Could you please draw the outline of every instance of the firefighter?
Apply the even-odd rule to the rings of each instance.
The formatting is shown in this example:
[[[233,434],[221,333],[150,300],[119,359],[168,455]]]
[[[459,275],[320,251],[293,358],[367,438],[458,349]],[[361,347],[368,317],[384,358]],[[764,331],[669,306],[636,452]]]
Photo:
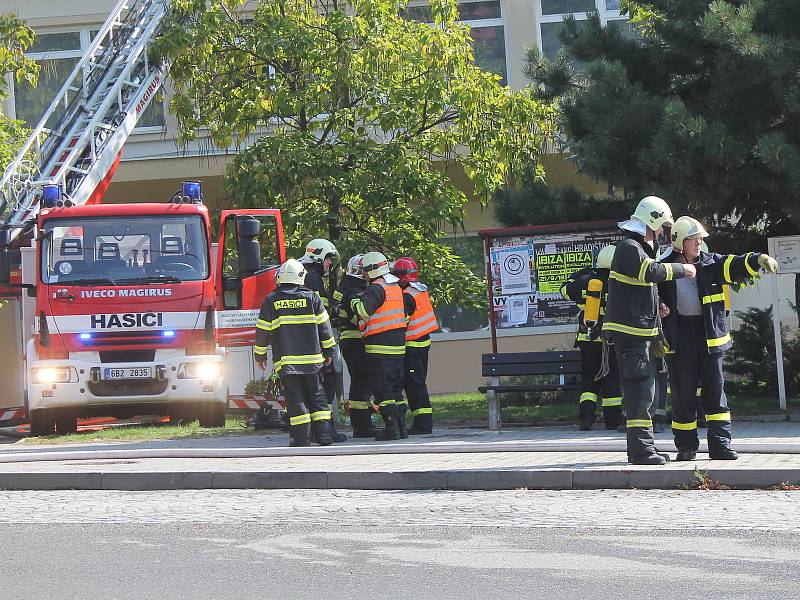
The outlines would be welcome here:
[[[728,326],[724,285],[747,282],[759,276],[759,268],[768,274],[777,272],[777,263],[770,255],[752,252],[738,256],[704,252],[701,248],[702,239],[709,235],[702,224],[693,218],[684,215],[676,221],[672,229],[672,253],[660,259],[666,264],[692,264],[697,270],[696,279],[672,281],[659,284],[659,289],[670,376],[673,418],[672,429],[679,461],[694,460],[699,447],[697,409],[700,403],[706,418],[709,459],[736,460],[738,455],[731,447],[731,418],[724,389],[723,354],[732,344]]]
[[[409,316],[406,332],[403,387],[413,420],[412,425],[408,431],[409,435],[418,435],[431,434],[433,422],[431,405],[426,382],[428,369],[429,351],[431,343],[430,334],[439,328],[427,287],[418,281],[418,265],[411,257],[400,257],[394,262],[391,273],[399,279],[399,284],[403,291],[406,310]]]
[[[603,319],[609,272],[615,248],[612,244],[601,249],[597,257],[597,267],[587,267],[571,274],[561,287],[562,296],[576,303],[580,309],[578,320],[579,324],[574,346],[580,350],[582,366],[582,391],[579,401],[579,429],[586,431],[591,430],[595,418],[597,402],[601,403],[606,430],[615,430],[623,423],[622,397],[617,362],[613,350],[600,335]],[[602,290],[600,294],[598,315],[589,315],[587,323],[586,301],[589,290],[589,282],[594,279],[602,282]],[[603,364],[604,353],[607,358],[607,369]]]
[[[398,283],[398,278],[391,274],[387,258],[381,252],[367,252],[362,259],[363,269],[370,283],[362,295],[354,298],[351,302],[352,311],[359,317],[367,360],[368,386],[384,422],[385,428],[376,434],[375,439],[380,441],[401,439],[408,435],[405,429],[405,406],[402,402],[403,380],[403,364],[405,349],[406,312],[404,306],[403,293]]]
[[[348,261],[346,272],[333,294],[333,304],[339,330],[339,345],[350,376],[350,383],[347,402],[354,438],[373,437],[377,434],[372,423],[370,395],[367,383],[367,358],[364,347],[364,341],[358,325],[358,319],[351,307],[352,301],[364,292],[368,284],[363,275],[362,254],[357,254]]]
[[[652,408],[654,403],[656,374],[664,360],[652,353],[654,342],[661,340],[656,283],[695,275],[695,266],[659,263],[655,259],[654,241],[664,226],[672,226],[671,210],[663,199],[648,195],[640,201],[629,219],[618,224],[625,233],[625,238],[617,243],[609,276],[608,295],[602,335],[613,342],[618,361],[622,383],[624,409],[626,417],[627,451],[628,461],[633,464],[660,465],[667,463],[667,457],[656,452],[653,435]]]
[[[305,254],[298,260],[307,268],[306,286],[319,296],[326,311],[331,312],[331,295],[325,280],[331,273],[331,269],[339,254],[334,244],[326,239],[317,238],[310,241],[306,246]],[[329,404],[333,411],[333,403],[338,395],[340,381],[339,374],[336,370],[336,362],[341,358],[334,354],[334,360],[323,368],[323,386]],[[336,431],[332,421],[334,443],[346,441],[346,436]]]
[[[282,381],[290,425],[290,446],[309,446],[312,440],[311,435],[313,429],[313,441],[321,445],[333,444],[331,414],[322,385],[321,367],[330,364],[336,344],[327,312],[318,296],[304,286],[307,271],[299,261],[290,258],[279,269],[276,277],[277,289],[267,296],[262,306],[256,327],[255,358],[260,368],[265,368],[267,347],[272,346],[275,369]]]

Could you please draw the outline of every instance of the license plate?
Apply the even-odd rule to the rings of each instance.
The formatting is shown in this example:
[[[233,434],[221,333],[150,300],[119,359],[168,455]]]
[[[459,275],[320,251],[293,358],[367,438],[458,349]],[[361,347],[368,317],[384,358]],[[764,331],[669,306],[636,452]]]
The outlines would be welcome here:
[[[127,367],[123,368],[104,368],[104,379],[107,380],[144,379],[148,379],[152,378],[152,367]]]

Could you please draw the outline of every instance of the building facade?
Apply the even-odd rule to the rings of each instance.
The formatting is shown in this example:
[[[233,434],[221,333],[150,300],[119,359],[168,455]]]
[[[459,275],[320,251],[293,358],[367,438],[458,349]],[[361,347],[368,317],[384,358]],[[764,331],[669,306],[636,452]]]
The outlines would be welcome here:
[[[604,23],[627,30],[627,19],[619,13],[619,0],[460,0],[461,18],[471,26],[477,64],[500,75],[508,85],[516,90],[529,84],[522,71],[525,49],[534,44],[549,58],[560,49],[557,35],[566,14],[574,14],[580,27],[590,12],[598,12]],[[176,147],[176,123],[164,106],[169,93],[169,82],[160,97],[153,102],[124,148],[122,160],[105,198],[104,202],[137,202],[162,201],[172,195],[184,179],[202,179],[207,203],[213,208],[226,204],[221,191],[223,171],[232,156],[209,148],[202,139],[187,148]],[[37,31],[37,41],[28,54],[44,63],[39,85],[34,89],[9,82],[13,93],[3,107],[4,113],[34,123],[60,87],[62,79],[70,72],[117,0],[0,0],[0,12],[14,12]],[[480,353],[491,351],[486,315],[471,314],[457,307],[442,307],[439,317],[446,332],[434,334],[431,359],[433,365],[429,383],[432,392],[471,391],[480,384]],[[515,328],[500,332],[499,351],[516,351],[571,347],[575,326],[559,326],[548,328]],[[468,203],[465,231],[452,241],[479,269],[483,263],[482,243],[476,232],[497,226],[492,209],[475,200]],[[605,193],[606,185],[578,175],[572,164],[555,154],[544,158],[548,184],[555,186],[570,184],[587,193]],[[769,297],[769,286],[762,283],[734,296],[734,304],[737,309],[752,305],[763,306]],[[408,16],[425,21],[427,3],[412,1]],[[780,280],[782,298],[793,298],[793,279],[784,275]],[[782,316],[786,323],[797,326],[796,314],[783,301]]]

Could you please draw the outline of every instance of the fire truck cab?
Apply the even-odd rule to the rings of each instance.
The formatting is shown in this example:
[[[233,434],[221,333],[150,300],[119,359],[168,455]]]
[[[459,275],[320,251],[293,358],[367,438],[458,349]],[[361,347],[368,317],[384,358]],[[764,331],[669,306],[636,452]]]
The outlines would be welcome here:
[[[201,426],[224,426],[229,391],[225,363],[227,348],[252,345],[259,305],[274,286],[274,275],[285,258],[280,211],[268,209],[222,211],[219,243],[212,245],[209,212],[199,199],[199,187],[166,203],[70,206],[65,202],[39,210],[32,247],[22,248],[22,345],[24,349],[25,399],[33,436],[76,431],[78,417],[111,416],[122,418],[145,414],[168,415],[177,421],[199,419]],[[0,282],[10,280],[9,252],[0,250]]]

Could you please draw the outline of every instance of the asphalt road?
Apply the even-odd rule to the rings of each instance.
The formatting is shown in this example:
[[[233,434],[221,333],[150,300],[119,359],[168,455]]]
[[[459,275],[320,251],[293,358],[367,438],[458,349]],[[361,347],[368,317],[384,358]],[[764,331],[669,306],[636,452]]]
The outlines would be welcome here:
[[[4,567],[0,598],[163,599],[183,598],[382,599],[591,598],[778,598],[794,596],[800,576],[800,492],[527,492],[488,492],[230,491],[186,492],[0,492],[0,558]]]

